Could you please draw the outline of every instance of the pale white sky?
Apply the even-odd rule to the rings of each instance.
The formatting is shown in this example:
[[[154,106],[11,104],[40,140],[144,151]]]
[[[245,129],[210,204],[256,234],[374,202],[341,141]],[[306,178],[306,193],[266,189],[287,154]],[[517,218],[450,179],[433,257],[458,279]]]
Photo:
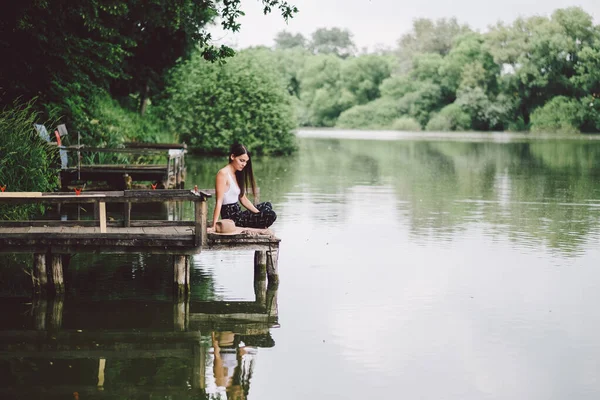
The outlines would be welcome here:
[[[456,17],[460,23],[465,23],[479,31],[486,31],[489,25],[501,21],[509,23],[520,16],[527,17],[535,15],[549,16],[555,9],[573,6],[579,6],[594,18],[594,24],[600,23],[600,0],[498,0],[494,1],[480,0],[287,0],[299,8],[299,13],[286,25],[281,15],[276,12],[263,16],[260,0],[242,0],[242,10],[247,14],[240,19],[241,31],[237,34],[225,33],[219,29],[210,29],[217,44],[226,44],[239,49],[251,46],[261,45],[272,46],[276,33],[283,30],[293,33],[301,33],[308,38],[317,28],[330,27],[346,28],[354,34],[354,40],[358,48],[367,47],[371,49],[378,45],[393,47],[400,36],[410,30],[414,19],[423,17],[433,19]]]

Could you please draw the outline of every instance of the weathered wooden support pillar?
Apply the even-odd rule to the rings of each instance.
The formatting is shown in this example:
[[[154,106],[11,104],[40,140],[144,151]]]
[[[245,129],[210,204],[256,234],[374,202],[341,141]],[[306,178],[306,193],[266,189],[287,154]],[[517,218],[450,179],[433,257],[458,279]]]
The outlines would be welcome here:
[[[189,298],[179,298],[174,300],[173,307],[173,315],[174,327],[175,331],[187,331],[189,327]]]
[[[174,281],[174,296],[176,301],[185,300],[189,294],[190,288],[189,256],[185,255],[173,255]]]
[[[94,202],[94,219],[95,221],[99,221],[100,219],[100,215],[99,204],[98,202]],[[77,205],[78,207],[80,206],[78,205]]]
[[[126,202],[124,203],[123,204],[123,226],[126,227],[130,227],[131,225],[131,202]]]
[[[207,202],[205,198],[201,201],[194,202],[195,206],[195,246],[205,246],[207,243],[207,237],[206,233],[207,225]]]
[[[258,250],[254,254],[254,283],[255,301],[260,304],[264,306],[266,300],[267,282],[267,252]]]
[[[276,249],[270,250],[266,252],[267,264],[267,271],[269,289],[270,288],[276,289],[279,285],[278,264],[278,258],[279,252],[278,248]]]
[[[49,257],[51,261],[52,279],[52,284],[54,293],[60,294],[64,293],[64,280],[62,260],[62,256],[59,254],[50,254]]]
[[[42,253],[34,254],[33,270],[32,277],[33,287],[34,293],[46,293],[48,286],[48,278],[46,264],[46,254]]]

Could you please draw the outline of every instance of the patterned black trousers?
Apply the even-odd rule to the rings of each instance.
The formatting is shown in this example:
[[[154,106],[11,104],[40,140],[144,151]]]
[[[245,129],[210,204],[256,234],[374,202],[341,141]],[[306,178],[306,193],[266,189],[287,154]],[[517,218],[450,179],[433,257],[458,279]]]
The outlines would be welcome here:
[[[273,210],[270,202],[258,203],[255,207],[261,212],[255,214],[248,210],[242,211],[239,203],[235,203],[223,205],[221,209],[221,219],[230,219],[234,221],[236,226],[240,227],[261,228],[268,228],[274,223],[277,217],[276,213]]]

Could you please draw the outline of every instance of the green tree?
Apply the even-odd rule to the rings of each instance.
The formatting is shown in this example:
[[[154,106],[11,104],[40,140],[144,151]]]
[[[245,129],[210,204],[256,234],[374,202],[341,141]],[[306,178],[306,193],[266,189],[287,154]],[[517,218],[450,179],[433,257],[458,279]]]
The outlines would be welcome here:
[[[204,26],[218,16],[225,30],[239,31],[238,17],[242,15],[241,0],[228,0],[221,3],[208,0],[183,0],[175,2],[165,0],[141,1],[96,0],[84,2],[25,0],[4,8],[3,17],[0,21],[0,52],[7,61],[0,68],[0,104],[9,104],[17,97],[28,99],[39,97],[38,105],[45,105],[49,112],[66,116],[68,122],[84,123],[88,118],[87,99],[97,91],[111,89],[115,95],[126,97],[131,93],[136,94],[141,111],[146,103],[146,99],[160,89],[164,73],[180,57],[186,57],[193,46],[201,45],[203,57],[209,60],[219,60],[233,55],[233,50],[225,46],[215,46],[209,33],[204,30]],[[274,0],[261,0],[265,14],[277,8],[286,20],[298,10],[286,1]]]
[[[502,66],[504,73],[502,80],[505,92],[515,94],[518,100],[516,119],[520,117],[528,125],[532,110],[543,105],[550,99],[557,96],[580,96],[580,89],[575,85],[577,73],[586,70],[580,63],[580,55],[584,52],[584,57],[591,56],[589,49],[593,49],[600,33],[593,25],[591,16],[578,7],[555,10],[551,18],[537,17],[516,20],[510,27],[499,24],[486,35],[486,42],[497,64]]]
[[[344,60],[332,54],[320,54],[308,58],[300,78],[301,86],[300,84],[301,101],[306,111],[306,115],[301,117],[300,122],[303,125],[314,126],[334,126],[337,119],[341,112],[353,106],[356,101],[355,96],[347,89],[343,87],[341,78],[342,64]]]
[[[295,34],[290,33],[286,31],[282,31],[277,33],[274,40],[275,42],[275,48],[279,50],[297,48],[295,47],[305,48],[307,43],[306,39],[303,35],[299,33]]]
[[[290,98],[279,75],[271,65],[262,63],[250,52],[241,52],[223,65],[206,61],[201,52],[196,52],[188,61],[182,62],[173,70],[167,91],[169,96],[162,106],[168,127],[171,131],[180,133],[180,139],[187,143],[194,149],[206,152],[225,154],[232,142],[241,142],[248,146],[256,154],[288,154],[295,149],[293,130],[296,125]]]
[[[379,87],[384,80],[390,77],[393,60],[390,56],[370,55],[361,55],[361,56],[349,58],[342,63],[341,78],[343,87],[353,94],[357,104],[364,104],[380,97],[380,91]]]
[[[343,58],[353,55],[356,51],[356,47],[353,41],[351,32],[346,29],[335,28],[318,28],[312,35],[309,47],[314,54],[333,54]]]
[[[459,36],[472,31],[467,25],[460,25],[455,18],[447,19],[441,19],[434,21],[424,18],[420,18],[413,21],[413,26],[411,31],[401,36],[398,41],[397,54],[400,62],[399,67],[399,72],[405,72],[410,69],[413,57],[417,54],[426,53],[435,53],[444,56],[448,54],[452,48],[454,39]]]

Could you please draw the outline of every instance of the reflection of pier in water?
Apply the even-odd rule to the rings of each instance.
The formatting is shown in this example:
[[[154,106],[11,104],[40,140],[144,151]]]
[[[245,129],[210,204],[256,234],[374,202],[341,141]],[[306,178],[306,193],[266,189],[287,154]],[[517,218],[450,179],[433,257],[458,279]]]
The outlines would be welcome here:
[[[75,392],[78,398],[150,398],[154,396],[173,398],[212,398],[217,391],[226,392],[229,398],[247,398],[257,348],[275,346],[269,330],[278,326],[276,290],[258,288],[256,301],[234,302],[151,302],[113,301],[83,302],[78,299],[69,299],[65,301],[61,298],[5,299],[0,303],[0,311],[3,317],[3,327],[0,333],[0,399],[39,398],[73,398]]]

